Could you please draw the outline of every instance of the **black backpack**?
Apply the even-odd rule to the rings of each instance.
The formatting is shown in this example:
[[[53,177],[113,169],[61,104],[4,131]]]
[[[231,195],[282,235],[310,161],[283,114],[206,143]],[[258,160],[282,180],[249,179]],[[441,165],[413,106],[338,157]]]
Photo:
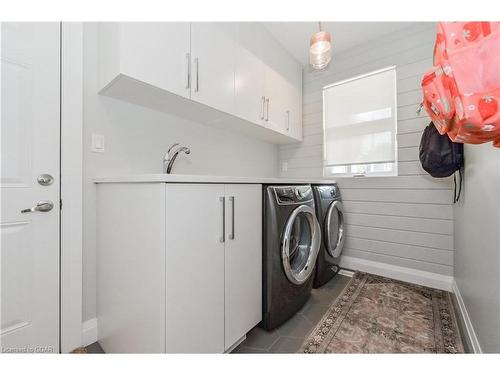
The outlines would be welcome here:
[[[463,144],[452,142],[447,135],[441,135],[431,121],[423,133],[419,149],[419,155],[421,164],[424,170],[434,177],[441,178],[451,176],[453,173],[455,186],[454,199],[454,204],[458,201],[460,196],[462,183],[462,175],[461,170],[464,163],[464,149]],[[455,174],[458,170],[460,181],[458,196],[456,195],[457,186]]]

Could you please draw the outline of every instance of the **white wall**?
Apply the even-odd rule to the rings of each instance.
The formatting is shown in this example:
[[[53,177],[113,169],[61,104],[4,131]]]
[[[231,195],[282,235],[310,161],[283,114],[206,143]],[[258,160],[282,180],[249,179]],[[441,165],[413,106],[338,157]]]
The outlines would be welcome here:
[[[500,352],[500,149],[494,148],[489,144],[483,145],[465,145],[465,174],[463,195],[459,204],[454,207],[455,229],[455,267],[454,276],[469,315],[480,345],[483,352]]]
[[[447,276],[453,275],[453,193],[450,179],[433,179],[422,170],[418,158],[418,148],[422,130],[430,122],[424,111],[419,118],[415,112],[421,99],[420,81],[424,72],[432,66],[432,56],[435,33],[435,23],[422,23],[353,48],[334,56],[328,70],[321,72],[309,72],[304,75],[303,111],[304,139],[303,144],[280,146],[280,162],[288,162],[288,170],[280,173],[282,177],[322,177],[322,88],[326,85],[361,74],[392,65],[397,65],[399,177],[363,178],[338,178],[346,210],[347,234],[344,255],[420,270]]]
[[[83,321],[96,316],[96,283],[95,261],[96,257],[95,220],[95,186],[91,181],[93,177],[129,173],[161,173],[163,154],[173,142],[179,142],[191,148],[191,154],[187,156],[180,155],[177,160],[173,172],[183,174],[202,174],[276,177],[278,173],[277,162],[277,146],[259,141],[226,131],[194,123],[178,118],[98,95],[97,78],[98,61],[96,24],[85,24],[84,30],[84,194],[83,307]],[[105,153],[91,153],[91,133],[103,134],[106,138]]]

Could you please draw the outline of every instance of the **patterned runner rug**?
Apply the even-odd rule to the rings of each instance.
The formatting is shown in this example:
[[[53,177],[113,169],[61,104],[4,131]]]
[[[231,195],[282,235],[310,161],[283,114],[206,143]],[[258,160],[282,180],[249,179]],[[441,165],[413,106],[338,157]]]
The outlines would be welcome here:
[[[463,353],[464,349],[454,311],[450,292],[434,289],[357,271],[340,296],[336,299],[301,347],[300,352],[305,353]]]

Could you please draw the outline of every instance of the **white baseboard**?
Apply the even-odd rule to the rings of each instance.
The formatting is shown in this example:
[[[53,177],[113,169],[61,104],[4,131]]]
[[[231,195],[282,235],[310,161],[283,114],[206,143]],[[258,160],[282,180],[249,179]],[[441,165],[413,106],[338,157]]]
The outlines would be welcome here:
[[[97,318],[94,318],[83,322],[82,327],[82,346],[87,346],[97,341],[98,337],[98,331]]]
[[[346,277],[351,277],[353,276],[355,272],[350,270],[344,269],[340,269],[338,272],[339,275],[348,276]]]
[[[455,295],[459,309],[460,314],[464,323],[466,332],[464,332],[468,337],[469,341],[471,344],[473,352],[477,354],[481,354],[482,350],[479,343],[469,315],[457,284],[453,279],[452,290]]]
[[[340,262],[340,266],[352,270],[357,270],[370,273],[381,276],[392,278],[403,281],[448,291],[452,292],[453,277],[410,268],[392,265],[384,263],[347,256],[342,256]]]

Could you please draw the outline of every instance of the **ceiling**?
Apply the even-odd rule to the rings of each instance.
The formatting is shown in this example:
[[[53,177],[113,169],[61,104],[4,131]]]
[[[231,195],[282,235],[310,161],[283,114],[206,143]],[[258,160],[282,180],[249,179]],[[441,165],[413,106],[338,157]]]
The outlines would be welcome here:
[[[331,33],[332,37],[333,55],[354,46],[360,44],[373,40],[381,36],[397,31],[415,24],[411,22],[322,22],[322,29]],[[309,40],[312,34],[318,30],[318,22],[263,22],[264,25],[275,38],[304,66],[308,65]]]

